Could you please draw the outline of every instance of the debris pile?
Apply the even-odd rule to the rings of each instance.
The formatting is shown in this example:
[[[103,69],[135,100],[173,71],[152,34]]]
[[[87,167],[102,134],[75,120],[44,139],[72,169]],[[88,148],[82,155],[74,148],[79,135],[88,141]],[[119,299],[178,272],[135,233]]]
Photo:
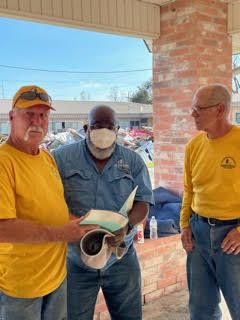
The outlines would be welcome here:
[[[123,129],[119,129],[118,138],[119,143],[133,150],[139,154],[140,154],[143,159],[146,163],[153,162],[154,158],[153,143],[153,132],[152,128],[148,127],[141,127],[143,128]]]
[[[85,136],[84,133],[79,132],[74,129],[66,129],[66,131],[57,133],[56,134],[52,133],[49,133],[46,135],[42,144],[42,147],[49,150],[51,152],[57,148],[62,145],[69,144],[84,139]]]
[[[1,144],[7,140],[7,136],[2,134],[0,134],[0,144]]]
[[[153,145],[153,132],[152,128],[148,127],[143,127],[141,128],[119,129],[118,136],[118,142],[122,145],[133,150],[139,154],[143,159],[145,163],[149,163],[153,162],[154,158]],[[53,133],[48,133],[44,139],[42,147],[49,150],[50,152],[62,145],[69,144],[81,140],[85,138],[85,134],[83,130],[77,131],[71,128],[64,131],[65,132]],[[3,143],[7,138],[8,136],[0,134],[0,143]]]

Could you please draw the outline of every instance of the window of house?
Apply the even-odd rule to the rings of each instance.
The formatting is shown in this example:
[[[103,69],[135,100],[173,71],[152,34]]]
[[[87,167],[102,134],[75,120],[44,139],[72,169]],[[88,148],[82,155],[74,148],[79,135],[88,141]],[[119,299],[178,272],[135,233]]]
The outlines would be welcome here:
[[[240,112],[236,112],[235,118],[236,116],[235,120],[237,124],[240,124]]]
[[[130,127],[134,127],[132,128],[136,127],[139,127],[140,125],[140,121],[138,120],[131,120],[130,123]]]

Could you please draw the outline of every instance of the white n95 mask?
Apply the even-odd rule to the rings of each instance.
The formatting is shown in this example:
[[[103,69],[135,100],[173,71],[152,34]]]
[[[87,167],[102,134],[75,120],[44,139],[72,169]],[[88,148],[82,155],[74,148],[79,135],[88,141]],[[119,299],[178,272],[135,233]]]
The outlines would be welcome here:
[[[110,130],[106,128],[103,128],[99,129],[95,129],[90,131],[90,139],[93,145],[98,148],[101,149],[106,149],[112,146],[113,145],[117,138],[116,131]]]

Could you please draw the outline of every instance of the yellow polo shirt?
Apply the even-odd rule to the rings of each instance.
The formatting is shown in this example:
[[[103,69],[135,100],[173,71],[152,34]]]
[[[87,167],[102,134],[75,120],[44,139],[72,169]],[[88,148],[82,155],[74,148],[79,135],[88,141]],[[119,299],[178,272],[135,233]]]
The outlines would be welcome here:
[[[63,226],[68,220],[68,209],[64,199],[63,187],[61,181],[54,159],[47,152],[41,149],[39,155],[30,155],[20,151],[7,144],[0,145],[0,219],[15,218],[25,219],[38,224],[43,224],[55,226]],[[36,244],[26,243],[0,243],[0,290],[6,294],[14,297],[23,298],[33,298],[42,296],[50,293],[56,289],[62,282],[66,275],[66,243],[60,242],[51,242],[47,243]]]
[[[195,137],[187,144],[185,154],[184,190],[180,223],[182,228],[189,226],[189,220],[191,213],[191,209],[200,215],[206,217],[210,217],[222,220],[227,220],[240,218],[240,128],[235,126],[226,134],[222,137],[215,139],[208,139],[206,133],[202,133]]]

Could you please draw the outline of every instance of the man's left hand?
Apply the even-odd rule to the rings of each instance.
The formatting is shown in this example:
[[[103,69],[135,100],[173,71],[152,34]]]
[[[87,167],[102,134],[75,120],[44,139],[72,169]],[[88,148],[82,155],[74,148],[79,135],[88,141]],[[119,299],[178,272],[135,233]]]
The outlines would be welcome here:
[[[119,246],[123,243],[125,235],[127,234],[128,226],[129,225],[127,225],[122,228],[114,232],[113,232],[115,236],[109,237],[107,239],[109,245],[114,247],[118,247]]]
[[[236,228],[234,228],[230,231],[229,231],[222,243],[221,246],[222,250],[226,253],[228,254],[232,254],[236,255],[240,253],[240,234]]]

